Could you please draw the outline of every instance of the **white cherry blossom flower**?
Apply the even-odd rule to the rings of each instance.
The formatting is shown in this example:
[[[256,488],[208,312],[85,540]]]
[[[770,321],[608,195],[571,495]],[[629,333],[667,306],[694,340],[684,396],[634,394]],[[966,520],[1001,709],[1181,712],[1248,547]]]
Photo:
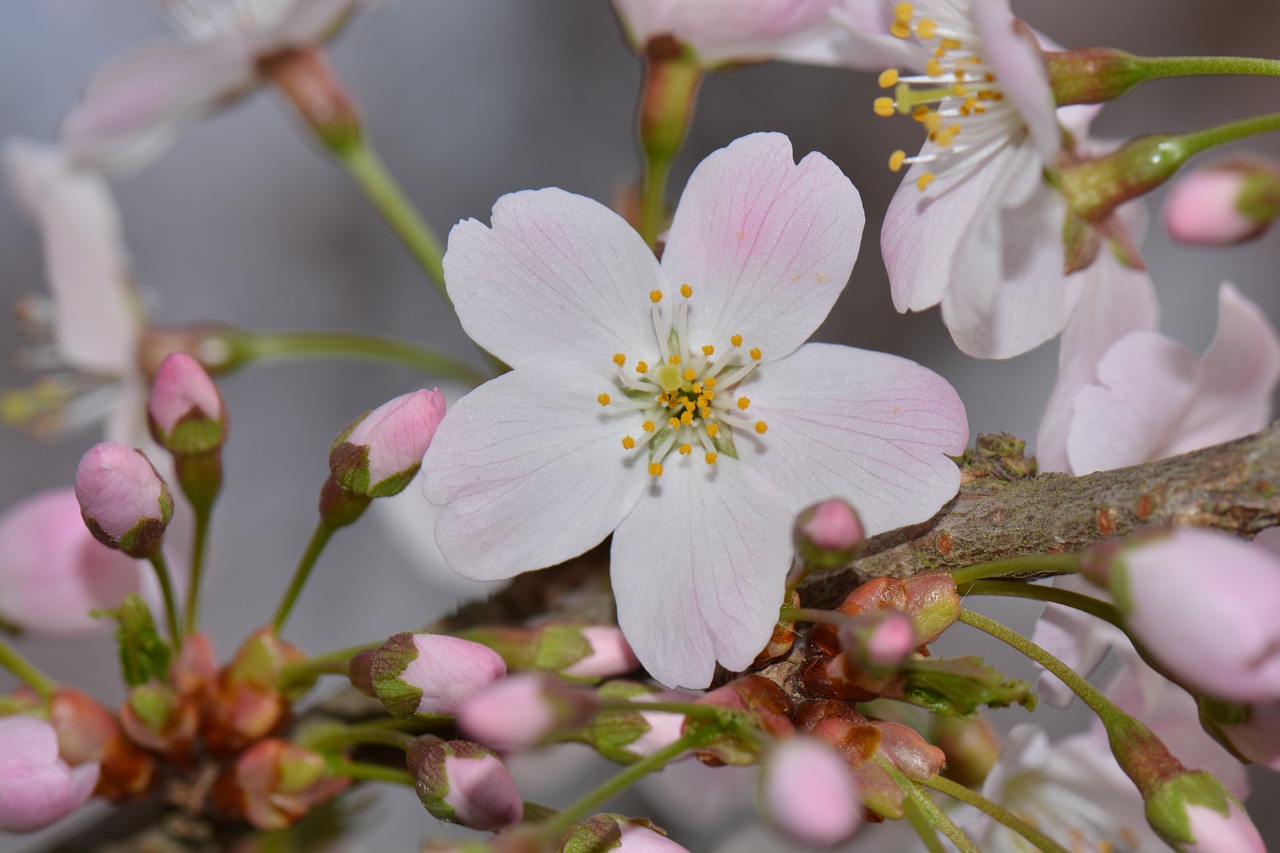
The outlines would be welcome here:
[[[436,538],[450,567],[471,578],[496,579],[561,562],[590,548],[612,533],[611,567],[620,625],[642,663],[664,684],[703,687],[710,682],[716,660],[734,670],[747,666],[772,633],[792,557],[789,533],[795,513],[818,500],[838,495],[857,507],[870,533],[926,519],[957,491],[959,471],[950,459],[968,440],[964,408],[952,388],[937,375],[905,359],[846,347],[802,343],[825,317],[850,276],[864,220],[858,193],[832,162],[815,153],[795,164],[789,140],[779,134],[756,134],[712,154],[695,171],[677,209],[661,264],[624,220],[594,201],[553,189],[505,195],[494,207],[492,228],[470,219],[453,228],[444,264],[450,291],[467,334],[514,369],[475,390],[450,410],[423,462],[428,498],[447,507],[436,526]]]

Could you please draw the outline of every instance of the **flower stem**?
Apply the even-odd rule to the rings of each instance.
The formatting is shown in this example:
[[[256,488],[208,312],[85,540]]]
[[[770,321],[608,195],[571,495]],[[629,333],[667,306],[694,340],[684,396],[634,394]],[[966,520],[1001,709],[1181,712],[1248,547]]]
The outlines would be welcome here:
[[[302,733],[298,739],[299,745],[307,749],[319,752],[326,752],[349,746],[368,744],[384,745],[407,751],[417,739],[414,735],[381,726],[362,724],[343,725],[335,724],[317,726]]]
[[[452,305],[446,290],[442,261],[443,249],[439,239],[425,222],[386,169],[370,144],[361,135],[350,144],[331,148],[347,171],[397,234],[424,271],[432,278],[446,304]]]
[[[187,597],[185,605],[185,630],[187,634],[193,634],[197,631],[198,617],[198,598],[201,587],[205,555],[207,548],[207,536],[210,524],[212,507],[212,502],[193,502],[195,525],[192,548],[191,563],[191,572]]]
[[[889,774],[894,781],[902,790],[910,802],[923,812],[929,822],[944,834],[961,853],[981,853],[964,833],[923,790],[920,785],[909,778],[897,767],[878,754],[874,759],[879,766]]]
[[[937,832],[931,821],[930,816],[918,805],[914,799],[907,797],[904,802],[904,815],[908,823],[915,831],[929,853],[946,853],[944,846],[937,836]]]
[[[216,366],[222,370],[234,370],[258,360],[343,357],[395,363],[432,375],[459,380],[473,387],[488,380],[489,375],[448,354],[406,342],[368,335],[330,332],[252,332],[230,329],[214,334],[212,340],[225,346],[228,356]]]
[[[1121,617],[1114,606],[1104,601],[1076,592],[1048,586],[1034,585],[1019,581],[991,580],[980,580],[957,587],[959,595],[990,595],[1025,598],[1072,607],[1123,629]]]
[[[283,692],[287,692],[292,688],[306,683],[320,674],[347,674],[350,659],[361,652],[380,647],[381,642],[374,642],[337,650],[283,665],[277,678],[277,688]]]
[[[150,557],[150,561],[156,573],[162,592],[170,641],[174,647],[175,651],[180,650],[182,646],[183,634],[179,626],[178,611],[169,569],[162,552],[158,551]]]
[[[322,519],[318,523],[299,562],[291,582],[278,608],[272,623],[275,633],[279,634],[324,547],[338,528]]]
[[[1280,77],[1280,60],[1244,57],[1198,56],[1176,57],[1134,57],[1145,80],[1198,76],[1216,76],[1227,75]]]
[[[42,699],[47,700],[52,698],[57,683],[47,676],[29,661],[4,639],[0,637],[0,667],[9,671],[38,694]]]
[[[405,770],[369,763],[351,761],[330,757],[327,763],[331,775],[349,778],[353,780],[379,781],[402,785],[413,788],[417,782],[413,776]]]
[[[978,809],[1023,837],[1042,853],[1071,853],[1063,847],[1026,822],[998,804],[987,799],[976,792],[942,776],[938,775],[922,784]]]
[[[654,247],[667,218],[665,197],[671,166],[683,143],[691,121],[702,73],[695,59],[686,53],[655,49],[645,53],[642,87],[639,98],[637,117],[638,134],[643,157],[643,171],[637,229],[650,247]]]
[[[958,587],[979,580],[994,578],[1017,579],[1021,580],[1078,572],[1082,557],[1078,554],[1033,554],[974,564],[951,572],[952,578]]]

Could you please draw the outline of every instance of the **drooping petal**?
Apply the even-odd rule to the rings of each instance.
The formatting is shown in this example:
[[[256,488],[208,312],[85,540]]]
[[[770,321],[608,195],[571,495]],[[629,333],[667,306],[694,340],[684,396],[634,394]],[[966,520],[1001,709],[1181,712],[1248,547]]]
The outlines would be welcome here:
[[[702,64],[712,66],[735,60],[767,60],[775,55],[776,48],[785,38],[804,31],[825,20],[835,0],[686,0],[674,6],[668,17],[668,28],[677,38],[693,47]]]
[[[1078,475],[1137,464],[1157,457],[1178,425],[1195,391],[1198,364],[1194,355],[1184,346],[1153,332],[1132,332],[1114,344],[1097,367],[1098,383],[1081,390],[1075,400],[1075,414],[1067,436],[1067,453],[1071,471]]]
[[[789,531],[792,519],[784,500],[767,480],[744,463],[724,456],[712,467],[690,456],[668,456],[663,476],[654,479],[613,536],[610,573],[618,609],[619,624],[641,663],[657,680],[669,686],[703,688],[710,683],[717,660],[732,671],[746,668],[769,639],[782,602],[785,576],[792,559]]]
[[[493,209],[491,228],[473,219],[460,222],[450,233],[444,266],[448,289],[464,329],[475,342],[513,367],[573,367],[602,372],[613,369],[610,359],[614,353],[648,353],[655,348],[649,291],[663,289],[664,280],[656,259],[637,233],[619,216],[593,200],[555,189],[511,193],[499,199]]]
[[[900,357],[835,345],[809,343],[779,362],[764,365],[739,387],[751,401],[746,415],[766,421],[768,431],[762,436],[734,434],[738,457],[761,472],[785,494],[792,511],[830,497],[844,498],[860,513],[869,535],[930,518],[959,488],[959,469],[946,454],[959,454],[967,444],[968,428],[964,407],[954,389],[936,373]]]
[[[171,40],[150,44],[108,63],[90,81],[79,104],[67,115],[60,130],[60,139],[75,163],[117,172],[136,170],[163,154],[183,128],[252,82],[255,76],[252,41],[247,36],[222,38],[208,43]]]
[[[624,450],[619,441],[629,430],[640,435],[638,425],[626,425],[621,416],[607,412],[597,403],[598,381],[592,373],[547,366],[535,370],[516,370],[488,382],[459,401],[444,418],[423,461],[427,496],[434,504],[448,504],[436,525],[436,539],[451,569],[479,581],[506,578],[523,571],[552,565],[581,553],[603,540],[632,508],[647,478],[646,460]]]
[[[711,154],[694,170],[677,209],[661,264],[672,284],[689,283],[694,293],[689,316],[691,343],[720,345],[734,333],[742,333],[770,359],[782,357],[800,345],[823,321],[846,284],[858,253],[865,218],[858,192],[833,162],[815,152],[795,164],[790,141],[782,134],[764,133],[748,135]]]
[[[5,169],[18,197],[41,231],[48,279],[55,303],[55,330],[58,355],[66,364],[96,374],[123,375],[136,371],[136,349],[141,327],[141,313],[129,282],[131,263],[124,243],[118,210],[104,180],[94,172],[72,169],[60,149],[17,140],[4,148]]]
[[[1230,283],[1223,283],[1219,293],[1219,321],[1215,339],[1202,359],[1196,395],[1184,415],[1175,437],[1161,455],[1172,455],[1231,440],[1259,430],[1271,420],[1273,392],[1280,377],[1280,340],[1266,315],[1252,302],[1244,297]]]
[[[1015,106],[1043,163],[1051,163],[1060,145],[1060,134],[1055,116],[1055,104],[1041,50],[1035,35],[1026,25],[1014,18],[1009,7],[1009,0],[971,0],[971,13],[987,59],[995,74],[1005,95]]]
[[[1104,251],[1092,265],[1081,272],[1082,295],[1060,340],[1058,377],[1041,421],[1035,449],[1039,470],[1043,472],[1068,472],[1067,438],[1078,392],[1096,380],[1096,367],[1112,344],[1131,331],[1152,331],[1156,328],[1158,311],[1154,287],[1145,271],[1134,270],[1119,263],[1110,253]]]

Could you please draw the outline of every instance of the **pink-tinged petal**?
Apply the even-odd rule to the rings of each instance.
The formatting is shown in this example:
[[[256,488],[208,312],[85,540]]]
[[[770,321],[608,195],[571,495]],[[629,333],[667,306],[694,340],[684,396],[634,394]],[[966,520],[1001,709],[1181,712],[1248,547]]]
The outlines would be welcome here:
[[[423,460],[427,496],[434,504],[448,504],[436,526],[436,539],[451,569],[478,580],[498,579],[559,563],[598,544],[631,511],[647,479],[646,459],[622,449],[621,438],[626,434],[640,435],[639,425],[601,408],[596,399],[602,385],[594,374],[565,366],[513,371],[488,382],[459,401],[444,418]]]
[[[1064,250],[1061,236],[1066,209],[1063,197],[1042,178],[1042,163],[1029,145],[1013,145],[1006,171],[987,205],[970,214],[974,219],[957,246],[950,286],[942,300],[942,316],[959,349],[977,358],[1007,358],[1026,352],[1058,334],[1066,324],[1079,297],[1082,282],[1079,275],[1063,276]]]
[[[676,210],[661,267],[674,285],[687,283],[694,289],[689,315],[691,345],[720,344],[740,332],[763,351],[766,360],[782,357],[800,345],[823,321],[846,284],[857,256],[865,218],[858,192],[836,165],[819,153],[811,153],[796,165],[790,141],[782,134],[764,133],[748,135],[711,154],[694,170]]]
[[[1096,618],[1078,610],[1060,605],[1048,604],[1035,624],[1031,639],[1085,678],[1094,670],[1114,645],[1127,645],[1128,641],[1120,630]],[[1055,707],[1066,708],[1076,696],[1065,683],[1051,673],[1041,670],[1036,690],[1040,698]],[[1096,598],[1106,598],[1105,592],[1076,575],[1053,578],[1052,584],[1056,588],[1089,595]]]
[[[1252,175],[1246,168],[1212,167],[1194,171],[1174,183],[1166,196],[1162,211],[1162,219],[1167,232],[1177,241],[1196,245],[1221,246],[1243,242],[1259,235],[1270,225],[1270,216],[1252,217],[1240,209],[1240,200]]]
[[[950,384],[933,372],[901,357],[836,345],[807,344],[782,361],[764,365],[739,388],[751,401],[748,415],[766,421],[769,431],[762,436],[734,434],[738,457],[761,472],[785,494],[792,511],[833,496],[847,500],[858,511],[869,534],[928,519],[957,492],[960,470],[948,456],[962,452],[967,443],[968,429],[964,406]]]
[[[1093,264],[1079,274],[1082,281],[1082,295],[1060,340],[1058,377],[1041,421],[1036,444],[1036,458],[1041,472],[1070,472],[1067,450],[1067,438],[1075,408],[1075,400],[1081,389],[1096,381],[1096,367],[1112,344],[1132,331],[1154,331],[1157,323],[1158,309],[1154,288],[1147,273],[1123,266],[1105,249]]]
[[[842,0],[833,6],[830,17],[835,27],[819,25],[798,37],[794,44],[778,50],[778,59],[872,71],[893,67],[922,72],[928,57],[915,41],[896,38],[890,31],[893,20],[893,6],[880,0]]]
[[[971,0],[971,12],[987,60],[994,72],[1006,97],[1015,105],[1043,164],[1051,164],[1060,144],[1060,133],[1055,115],[1055,105],[1044,61],[1035,34],[1011,13],[1008,0]]]
[[[91,795],[99,775],[99,764],[95,762],[71,768],[58,756],[57,736],[49,722],[25,716],[11,716],[0,719],[0,832],[28,832],[45,827],[63,818],[84,803]]]
[[[1228,811],[1226,815],[1204,805],[1191,804],[1186,807],[1187,822],[1195,842],[1182,847],[1188,853],[1266,853],[1267,847],[1258,830],[1242,807],[1238,803],[1230,802],[1227,807]]]
[[[779,743],[767,756],[761,784],[762,799],[774,823],[789,837],[804,844],[827,848],[843,842],[853,835],[861,823],[862,806],[859,800],[857,783],[848,761],[830,745],[814,737],[798,736]]]
[[[55,335],[59,357],[67,364],[85,371],[109,375],[125,374],[136,371],[136,348],[141,329],[141,313],[130,285],[131,263],[124,243],[118,210],[104,180],[94,172],[72,169],[61,149],[16,140],[4,148],[5,169],[17,196],[42,233],[46,271],[55,303]]]
[[[673,8],[668,19],[670,31],[681,41],[691,45],[702,64],[712,66],[735,60],[770,59],[784,40],[824,22],[835,0],[686,0]]]
[[[603,373],[613,369],[612,354],[622,352],[633,358],[654,349],[649,291],[666,287],[658,263],[637,233],[619,216],[595,201],[554,188],[508,194],[494,204],[491,229],[473,218],[459,223],[451,230],[444,265],[447,287],[465,331],[478,344],[513,367],[567,367]]]
[[[1098,384],[1083,388],[1076,397],[1074,418],[1068,431],[1067,448],[1070,470],[1078,475],[1137,464],[1158,457],[1179,423],[1195,391],[1198,365],[1194,355],[1182,345],[1152,332],[1132,332],[1113,345],[1097,367]]]
[[[669,21],[673,10],[686,0],[613,0],[613,5],[623,25],[637,50],[642,50],[649,40],[657,35],[670,32]]]
[[[246,36],[201,43],[175,40],[153,43],[114,60],[97,72],[87,85],[81,101],[66,117],[58,135],[74,162],[113,171],[137,170],[166,151],[183,127],[213,109],[251,83],[256,75],[251,40]]]
[[[730,670],[745,670],[769,639],[777,619],[792,555],[789,534],[791,512],[770,482],[743,462],[724,456],[712,467],[690,456],[668,456],[663,475],[655,479],[613,535],[611,573],[619,624],[642,664],[660,683],[701,689],[710,683],[717,660]]]
[[[257,38],[255,46],[259,55],[275,49],[290,47],[304,47],[325,41],[343,26],[347,17],[360,5],[370,6],[375,4],[370,0],[304,0],[304,2],[294,2],[278,24]]]
[[[1202,359],[1196,394],[1185,414],[1174,438],[1160,455],[1172,455],[1235,439],[1262,429],[1271,419],[1273,394],[1280,376],[1280,340],[1266,315],[1252,302],[1241,295],[1231,284],[1223,283],[1219,293],[1219,321],[1215,339]]]

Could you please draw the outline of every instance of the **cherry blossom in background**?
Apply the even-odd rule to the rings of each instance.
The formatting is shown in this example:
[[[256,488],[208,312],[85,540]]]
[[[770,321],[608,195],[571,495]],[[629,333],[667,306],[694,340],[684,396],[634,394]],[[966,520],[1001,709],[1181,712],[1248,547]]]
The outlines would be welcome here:
[[[260,61],[282,52],[314,46],[334,34],[357,8],[373,4],[377,0],[160,0],[166,15],[185,38],[157,41],[109,62],[90,79],[80,103],[66,116],[59,135],[74,163],[112,171],[136,170],[163,154],[186,125],[225,105],[257,84],[261,78]]]
[[[613,532],[611,566],[620,625],[645,668],[667,685],[707,686],[717,661],[734,670],[747,666],[772,633],[791,561],[790,528],[798,510],[834,494],[857,506],[870,534],[926,519],[957,491],[960,474],[950,458],[967,443],[966,416],[955,391],[939,376],[905,359],[841,346],[803,343],[841,294],[856,257],[864,219],[857,191],[830,161],[816,153],[795,164],[789,140],[778,134],[756,134],[712,154],[695,171],[677,209],[661,264],[624,220],[594,201],[553,189],[509,194],[495,204],[492,228],[470,219],[453,228],[444,264],[450,291],[467,334],[514,369],[464,397],[446,416],[424,460],[428,498],[447,507],[436,527],[436,538],[450,567],[471,578],[503,578],[578,556]]]

